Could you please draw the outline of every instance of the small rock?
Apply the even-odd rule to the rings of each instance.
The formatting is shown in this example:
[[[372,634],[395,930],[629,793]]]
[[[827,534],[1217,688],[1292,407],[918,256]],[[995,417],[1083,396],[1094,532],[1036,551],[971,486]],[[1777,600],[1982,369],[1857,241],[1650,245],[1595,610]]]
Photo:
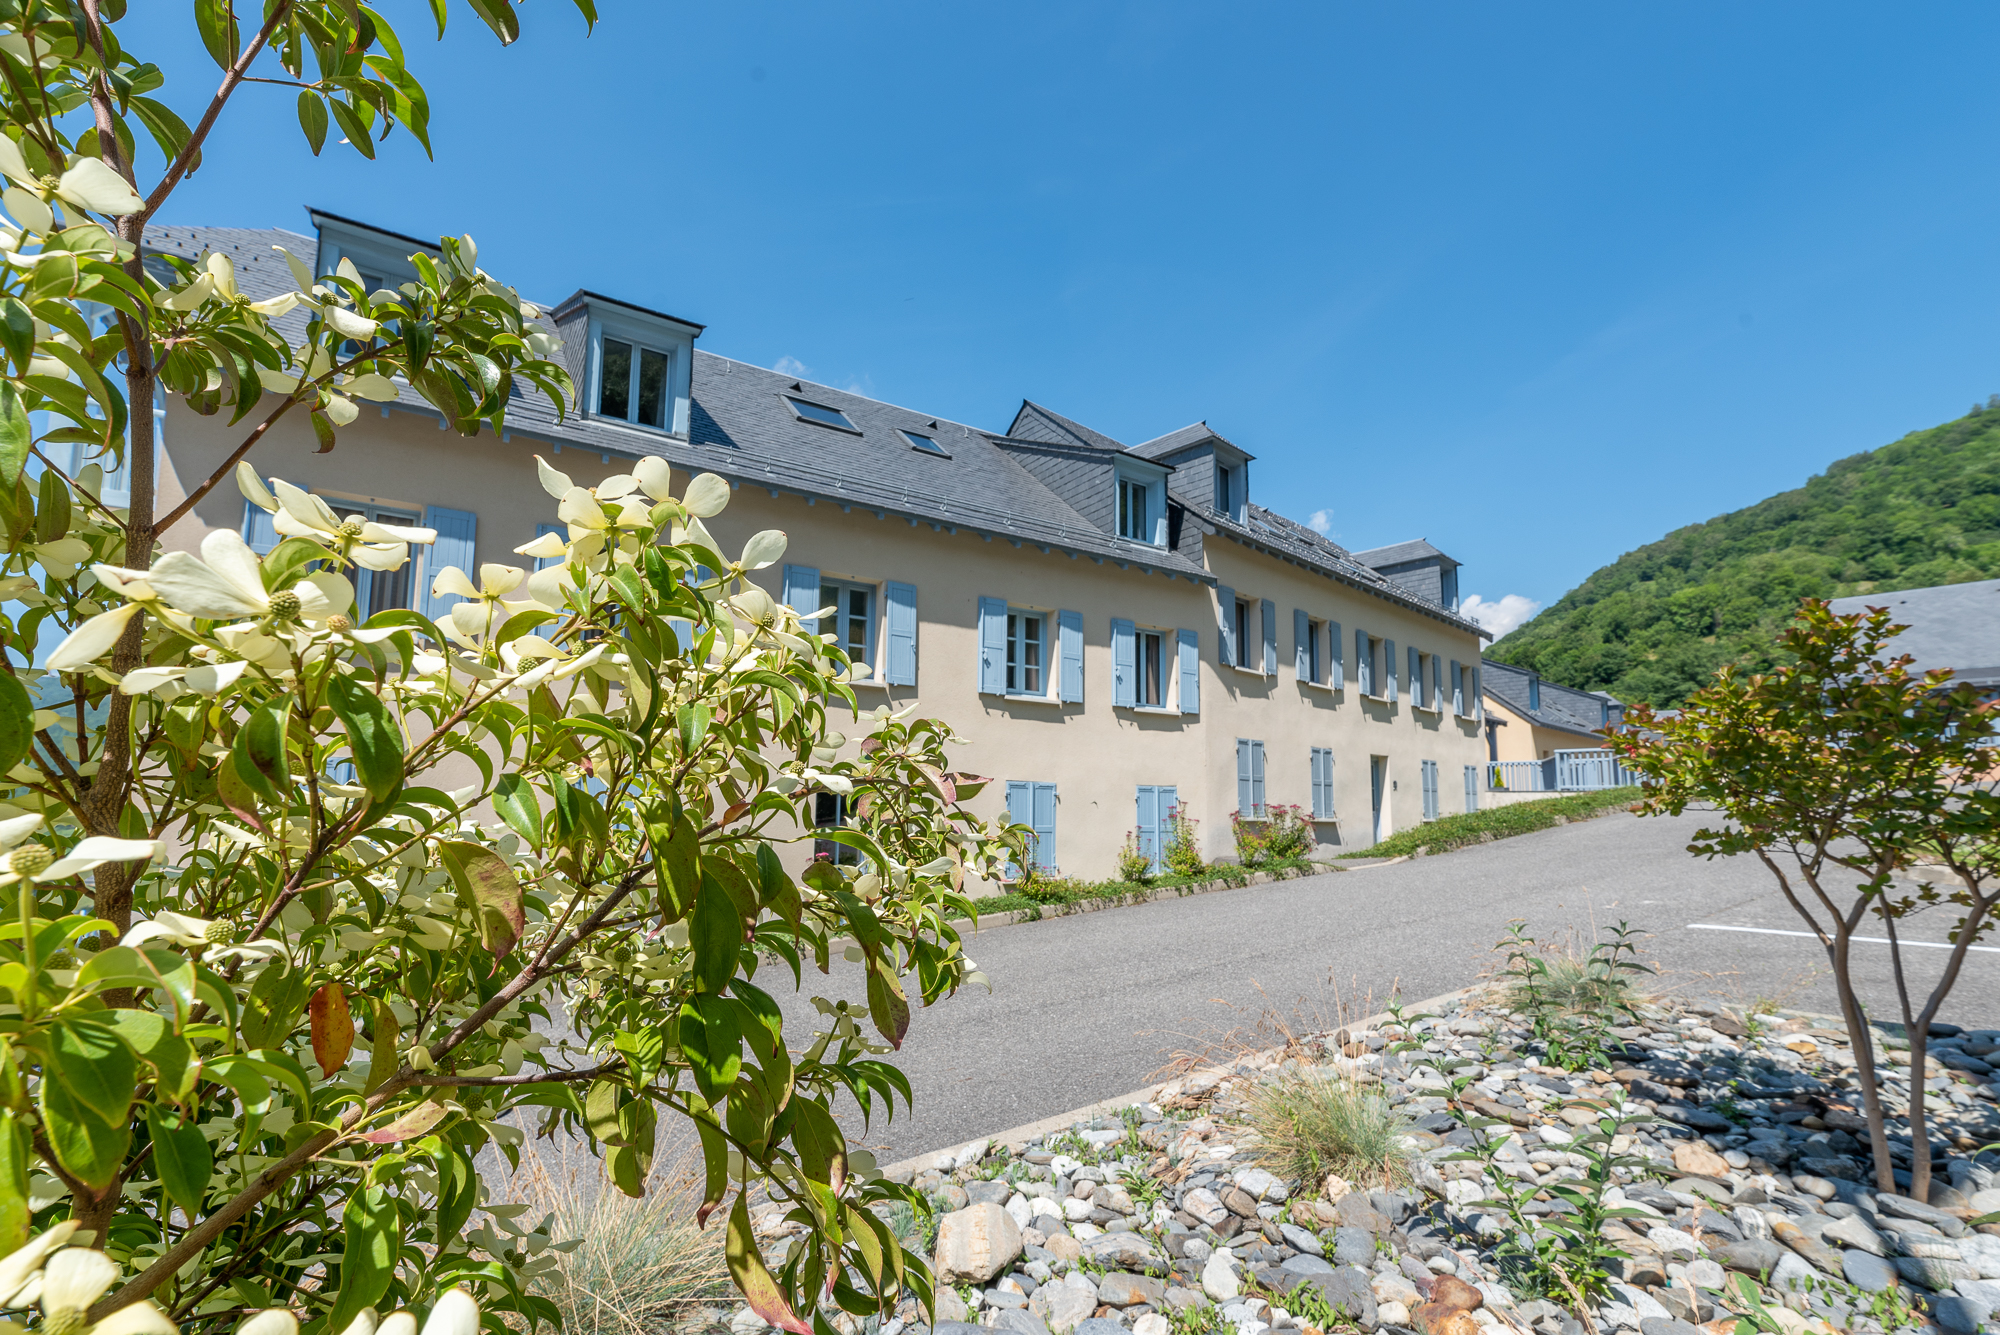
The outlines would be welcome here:
[[[1182,1201],[1182,1209],[1199,1221],[1218,1228],[1228,1216],[1229,1212],[1218,1197],[1206,1188],[1193,1188],[1186,1193]]]
[[[1386,1234],[1394,1228],[1393,1222],[1374,1207],[1367,1193],[1351,1192],[1338,1202],[1337,1211],[1341,1225],[1360,1228],[1377,1235]]]
[[[1954,1216],[1904,1196],[1888,1193],[1877,1193],[1876,1205],[1883,1213],[1928,1224],[1950,1238],[1961,1237],[1965,1230],[1963,1222]]]
[[[965,1184],[963,1189],[970,1202],[976,1204],[994,1203],[1004,1205],[1013,1196],[1018,1194],[1009,1183],[997,1181],[976,1181]]]
[[[1945,1296],[1932,1303],[1931,1317],[1946,1335],[1975,1335],[1991,1311],[1986,1305],[1963,1297]]]
[[[1818,1284],[1819,1280],[1812,1267],[1794,1253],[1788,1251],[1782,1254],[1770,1273],[1767,1283],[1781,1292],[1810,1290]]]
[[[1016,1335],[1051,1335],[1048,1326],[1041,1318],[1025,1308],[1002,1311],[994,1322],[993,1329],[1009,1331]],[[974,1326],[967,1328],[972,1335],[983,1335],[982,1328]],[[940,1330],[933,1335],[948,1335]]]
[[[1096,1264],[1132,1272],[1150,1272],[1163,1275],[1170,1271],[1169,1259],[1160,1247],[1140,1234],[1131,1232],[1107,1232],[1078,1243],[1079,1255],[1087,1255]]]
[[[1096,1296],[1065,1282],[1041,1286],[1028,1304],[1028,1311],[1043,1320],[1054,1335],[1068,1335],[1095,1311],[1097,1304]]]
[[[956,1291],[947,1286],[941,1284],[936,1287],[934,1298],[935,1317],[939,1326],[954,1322],[961,1323],[966,1320],[968,1313],[964,1303]]]
[[[1897,1270],[1890,1262],[1869,1252],[1856,1249],[1843,1252],[1843,1274],[1847,1281],[1865,1292],[1880,1293],[1899,1286],[1900,1280]]]
[[[1905,1256],[1894,1258],[1893,1263],[1898,1274],[1906,1280],[1938,1292],[1950,1291],[1958,1280],[1978,1278],[1975,1271],[1961,1262],[1934,1258]]]
[[[1316,1256],[1324,1255],[1324,1247],[1317,1235],[1294,1224],[1284,1223],[1278,1226],[1286,1244],[1298,1251]]]
[[[1142,1303],[1157,1306],[1165,1301],[1165,1286],[1159,1279],[1121,1272],[1106,1274],[1098,1283],[1098,1294],[1100,1302],[1117,1307],[1127,1307]]]
[[[1336,1268],[1320,1256],[1302,1253],[1285,1259],[1281,1264],[1280,1269],[1298,1274],[1330,1274]]]
[[[1714,1177],[1728,1177],[1730,1169],[1726,1161],[1705,1143],[1700,1141],[1685,1141],[1674,1146],[1673,1157],[1675,1166],[1682,1174],[1697,1174]]]
[[[1168,1307],[1177,1313],[1206,1305],[1206,1298],[1200,1291],[1184,1287],[1172,1286],[1167,1289],[1166,1300]],[[1137,1328],[1135,1323],[1135,1335],[1137,1335]]]
[[[1883,1237],[1858,1215],[1850,1215],[1833,1221],[1822,1230],[1822,1239],[1848,1247],[1857,1248],[1878,1257],[1886,1256],[1887,1248]]]
[[[1364,1228],[1344,1225],[1336,1230],[1333,1259],[1336,1264],[1343,1265],[1372,1266],[1376,1253],[1374,1236]]]
[[[1257,1217],[1257,1198],[1235,1186],[1221,1194],[1220,1201],[1230,1212],[1247,1219]]]
[[[1712,1256],[1726,1267],[1761,1278],[1779,1264],[1780,1259],[1791,1254],[1774,1241],[1762,1240],[1745,1240],[1740,1242],[1715,1243],[1710,1246]]]
[[[1201,1278],[1203,1290],[1216,1302],[1223,1302],[1236,1298],[1240,1292],[1240,1285],[1227,1249],[1213,1254],[1203,1268]]]
[[[1132,1335],[1170,1335],[1171,1326],[1168,1318],[1160,1312],[1151,1312],[1137,1318],[1133,1324]]]

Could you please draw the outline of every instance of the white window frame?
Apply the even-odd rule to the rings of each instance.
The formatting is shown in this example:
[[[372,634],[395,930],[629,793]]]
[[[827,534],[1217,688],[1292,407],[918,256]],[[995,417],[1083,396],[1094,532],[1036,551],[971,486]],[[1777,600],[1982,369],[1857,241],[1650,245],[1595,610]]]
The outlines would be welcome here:
[[[591,416],[600,420],[615,421],[631,427],[672,435],[677,411],[675,390],[677,350],[655,346],[618,328],[607,329],[600,324],[593,328],[591,346]],[[603,411],[602,402],[604,386],[604,345],[606,340],[617,341],[631,349],[632,359],[628,380],[626,414],[618,417]],[[637,418],[640,388],[639,366],[646,351],[665,357],[662,412],[664,423],[659,425],[641,421]]]
[[[1386,687],[1391,667],[1386,651],[1387,637],[1370,634],[1368,640],[1370,692],[1363,698],[1385,703],[1389,700]]]
[[[1235,633],[1236,659],[1228,664],[1231,668],[1262,678],[1263,649],[1261,604],[1263,600],[1236,593],[1234,601],[1235,605],[1232,611],[1232,623]]]
[[[1116,474],[1114,497],[1114,530],[1120,538],[1152,546],[1165,546],[1167,539],[1166,492],[1164,479],[1131,474],[1121,471]],[[1141,532],[1128,532],[1127,513],[1127,496],[1135,493],[1141,497],[1145,508]]]
[[[1423,674],[1424,692],[1427,702],[1420,706],[1413,703],[1412,708],[1427,713],[1434,713],[1441,716],[1445,713],[1442,662],[1437,654],[1418,650],[1419,673]]]
[[[863,685],[879,684],[884,676],[884,665],[879,662],[882,633],[883,608],[880,585],[874,582],[830,576],[822,572],[820,583],[821,606],[825,606],[824,598],[829,588],[837,589],[843,594],[854,591],[864,592],[868,597],[867,626],[864,653],[861,660],[869,666],[869,676],[854,679],[852,684]],[[836,630],[840,647],[848,653],[844,628],[848,615],[844,602],[837,605],[834,620],[843,623],[843,628]]]
[[[1138,712],[1169,714],[1179,713],[1176,698],[1178,676],[1178,646],[1173,630],[1134,624],[1134,705],[1130,707]],[[1146,680],[1145,646],[1150,639],[1156,648],[1158,700],[1149,703],[1143,699]]]
[[[1307,624],[1311,647],[1307,664],[1311,674],[1305,685],[1329,692],[1333,691],[1331,671],[1333,645],[1329,635],[1330,623],[1327,619],[1308,617]]]
[[[1048,610],[1011,604],[1007,608],[1006,655],[1003,672],[1004,695],[1007,699],[1055,702],[1058,665],[1051,661],[1059,649],[1051,632],[1056,628],[1056,614]],[[1034,618],[1040,622],[1040,661],[1035,669],[1041,673],[1041,690],[1030,690],[1015,683],[1017,669],[1025,671],[1026,665],[1016,663],[1016,645],[1023,642],[1017,634],[1016,625],[1022,618]]]

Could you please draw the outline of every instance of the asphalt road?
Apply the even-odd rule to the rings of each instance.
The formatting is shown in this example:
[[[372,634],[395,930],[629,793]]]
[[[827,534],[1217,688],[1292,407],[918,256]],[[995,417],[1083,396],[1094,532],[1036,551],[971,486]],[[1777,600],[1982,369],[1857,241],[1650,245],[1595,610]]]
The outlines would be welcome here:
[[[1643,944],[1660,990],[1745,1004],[1765,996],[1789,1006],[1834,1011],[1832,981],[1816,941],[1798,936],[1697,929],[1696,924],[1798,931],[1803,928],[1762,865],[1746,857],[1705,862],[1684,852],[1694,819],[1641,818],[1620,814],[1414,861],[980,931],[967,951],[994,984],[917,1011],[897,1062],[914,1084],[915,1108],[859,1137],[884,1163],[1059,1113],[1143,1086],[1183,1053],[1217,1051],[1262,1034],[1268,1047],[1281,1023],[1314,1030],[1378,1011],[1393,993],[1412,1002],[1474,983],[1499,961],[1492,948],[1514,918],[1542,939],[1624,921],[1651,934]],[[1970,1027],[2000,1027],[2000,953],[1973,954],[1941,1016]],[[1897,1014],[1886,946],[1861,946],[1864,995],[1877,1015]],[[806,991],[861,1000],[853,969],[808,976]],[[1927,986],[1946,951],[1907,949],[1913,982]],[[1942,941],[1950,923],[1933,911],[1904,930],[1904,940]]]

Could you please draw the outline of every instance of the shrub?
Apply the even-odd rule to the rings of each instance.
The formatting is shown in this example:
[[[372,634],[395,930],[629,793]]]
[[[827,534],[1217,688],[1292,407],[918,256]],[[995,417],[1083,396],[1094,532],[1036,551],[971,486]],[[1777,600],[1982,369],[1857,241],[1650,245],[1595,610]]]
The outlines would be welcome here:
[[[1637,786],[1576,793],[1443,816],[1397,833],[1371,846],[1340,855],[1349,858],[1382,858],[1408,855],[1421,851],[1427,854],[1440,853],[1492,839],[1505,838],[1553,827],[1558,816],[1565,819],[1588,818],[1621,807],[1630,807],[1643,795]]]
[[[1314,844],[1312,827],[1302,806],[1281,804],[1267,807],[1267,820],[1264,839],[1264,853],[1267,861],[1284,862],[1300,859],[1310,852]]]
[[[1207,868],[1200,853],[1197,829],[1198,821],[1185,813],[1185,809],[1177,805],[1170,812],[1168,818],[1169,830],[1161,858],[1173,875],[1184,877],[1200,876]]]
[[[1241,811],[1232,811],[1230,817],[1238,864],[1245,867],[1254,867],[1262,864],[1268,856],[1268,832],[1262,818],[1245,817]]]
[[[1136,832],[1130,832],[1119,855],[1118,862],[1119,876],[1122,881],[1143,885],[1153,877],[1153,861],[1138,845]]]
[[[1371,1187],[1398,1187],[1409,1181],[1412,1152],[1403,1141],[1410,1127],[1379,1093],[1332,1072],[1294,1067],[1280,1072],[1272,1083],[1254,1085],[1249,1096],[1249,1115],[1259,1134],[1259,1155],[1268,1169],[1281,1177],[1296,1178],[1316,1186],[1331,1174]]]
[[[1014,884],[1014,893],[1034,903],[1044,905],[1071,902],[1083,896],[1090,888],[1088,884],[1077,878],[1052,875],[1030,865],[1023,876]]]
[[[1524,932],[1525,920],[1516,920],[1496,949],[1507,951],[1506,998],[1510,1007],[1529,1015],[1534,1036],[1546,1045],[1549,1062],[1571,1069],[1605,1064],[1611,1043],[1610,1028],[1632,1017],[1639,998],[1633,976],[1655,971],[1636,959],[1637,947],[1630,929],[1623,921],[1586,953],[1579,949],[1574,934],[1556,942],[1541,942]]]

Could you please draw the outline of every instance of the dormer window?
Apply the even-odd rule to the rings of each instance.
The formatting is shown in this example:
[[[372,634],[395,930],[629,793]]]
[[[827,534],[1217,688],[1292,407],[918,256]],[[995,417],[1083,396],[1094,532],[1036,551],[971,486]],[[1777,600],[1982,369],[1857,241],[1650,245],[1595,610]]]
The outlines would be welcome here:
[[[1152,541],[1151,525],[1148,515],[1148,487],[1143,482],[1121,479],[1118,484],[1118,532],[1120,536],[1143,542]]]
[[[820,425],[860,434],[859,429],[840,411],[831,407],[788,396],[786,401],[800,419]]]
[[[1215,488],[1216,508],[1221,514],[1234,515],[1234,504],[1231,483],[1231,470],[1224,466],[1218,465],[1216,469]]]
[[[598,415],[663,430],[668,429],[667,415],[669,396],[671,354],[608,336],[601,338]]]

